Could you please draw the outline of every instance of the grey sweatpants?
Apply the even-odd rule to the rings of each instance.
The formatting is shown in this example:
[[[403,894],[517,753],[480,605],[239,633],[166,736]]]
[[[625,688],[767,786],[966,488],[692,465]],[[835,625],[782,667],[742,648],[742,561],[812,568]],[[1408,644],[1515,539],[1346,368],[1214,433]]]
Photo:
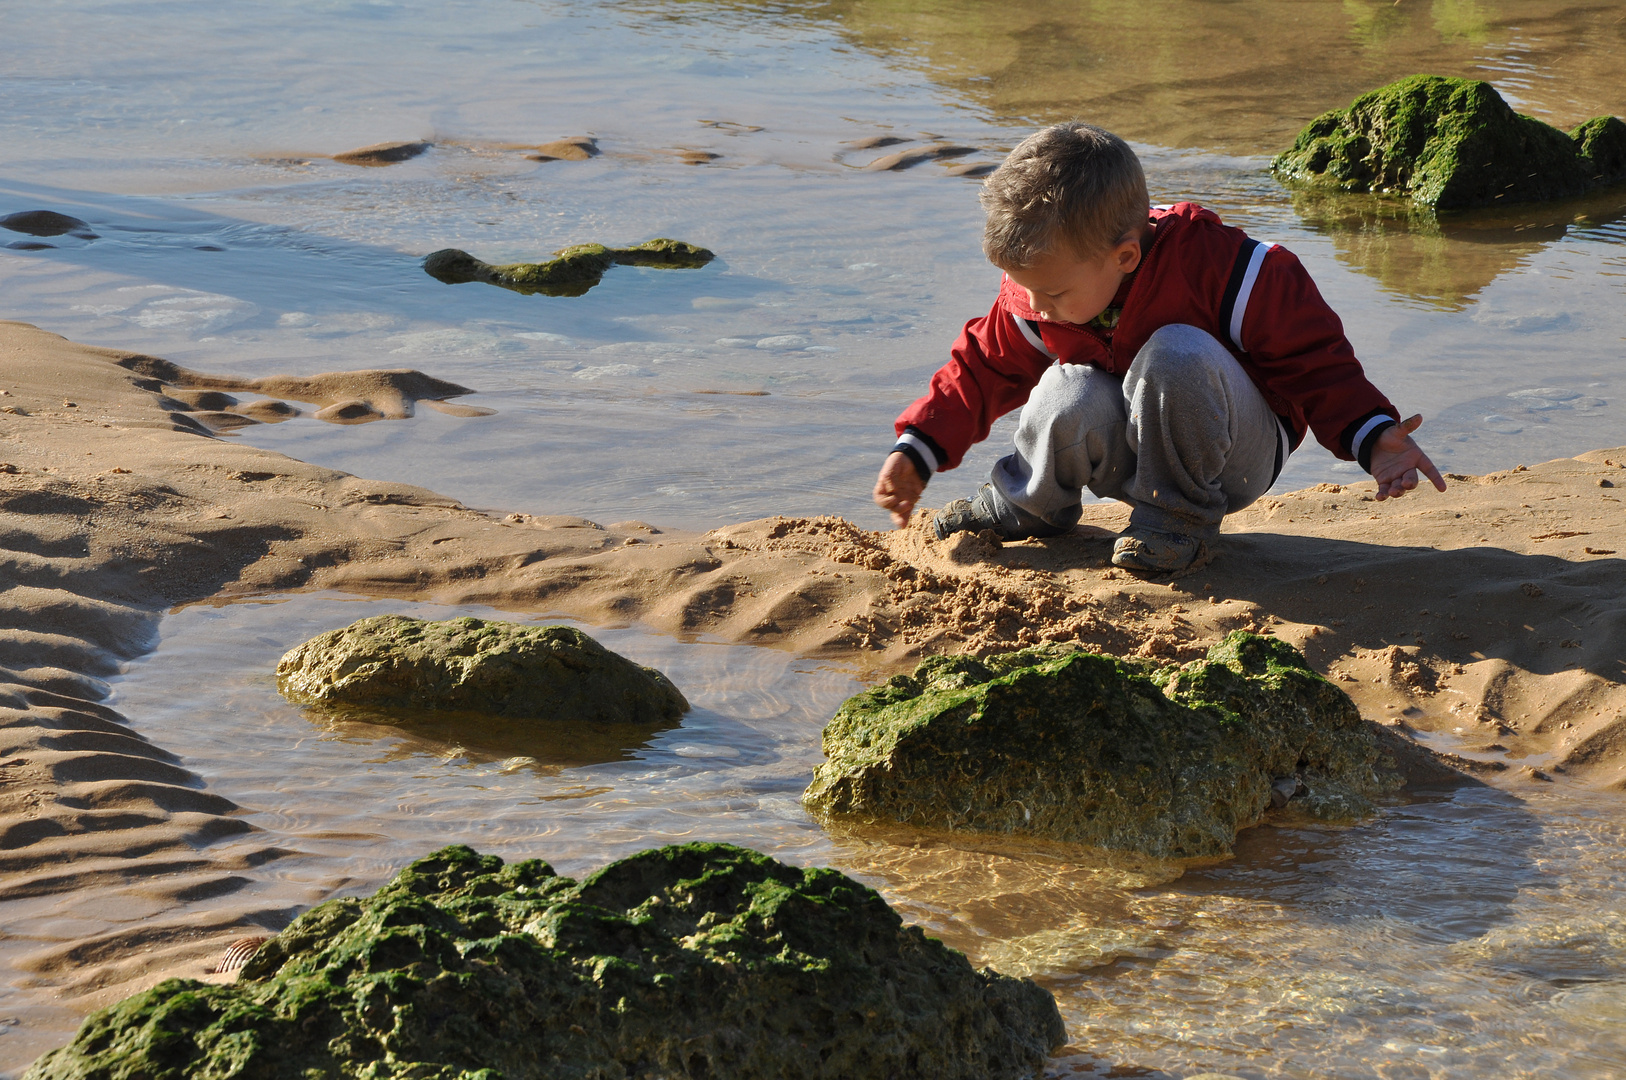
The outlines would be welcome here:
[[[1250,505],[1270,487],[1284,462],[1288,443],[1279,421],[1237,360],[1211,335],[1190,325],[1172,324],[1155,332],[1121,378],[1085,364],[1056,364],[1045,372],[1020,414],[1014,452],[996,462],[990,477],[1000,516],[1033,525],[1035,518],[1055,529],[1069,529],[1081,516],[1082,490],[1131,503],[1130,525],[1207,539],[1217,534],[1222,516]]]

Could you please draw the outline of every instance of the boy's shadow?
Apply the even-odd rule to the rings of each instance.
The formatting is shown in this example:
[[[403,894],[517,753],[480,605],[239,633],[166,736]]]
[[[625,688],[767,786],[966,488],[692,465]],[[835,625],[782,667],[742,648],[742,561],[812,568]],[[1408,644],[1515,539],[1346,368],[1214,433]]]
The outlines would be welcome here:
[[[1212,564],[1174,587],[1211,584],[1218,594],[1252,603],[1286,621],[1332,628],[1305,645],[1312,663],[1337,649],[1415,648],[1417,657],[1461,666],[1496,658],[1540,676],[1576,669],[1618,685],[1626,674],[1626,558],[1598,558],[1576,561],[1552,555],[1524,554],[1491,545],[1443,550],[1430,547],[1384,545],[1318,537],[1253,532],[1223,535]]]

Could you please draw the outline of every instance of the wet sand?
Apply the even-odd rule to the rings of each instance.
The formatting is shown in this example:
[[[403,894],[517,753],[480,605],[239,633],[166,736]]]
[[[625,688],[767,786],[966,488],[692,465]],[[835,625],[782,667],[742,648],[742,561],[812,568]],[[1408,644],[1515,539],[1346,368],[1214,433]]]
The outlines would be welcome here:
[[[0,323],[0,717],[1,901],[38,909],[93,887],[104,904],[139,905],[152,914],[137,930],[95,935],[29,957],[28,971],[81,1014],[171,974],[204,975],[230,941],[282,917],[254,900],[252,868],[291,853],[256,838],[238,810],[103,705],[106,678],[149,647],[159,613],[182,601],[312,588],[575,617],[778,647],[893,670],[925,652],[994,650],[1041,640],[1076,640],[1110,652],[1180,659],[1196,655],[1230,629],[1251,628],[1290,640],[1349,691],[1365,715],[1425,741],[1433,731],[1470,736],[1487,779],[1515,786],[1559,781],[1626,790],[1626,573],[1626,447],[1480,477],[1452,476],[1449,491],[1374,503],[1370,483],[1273,495],[1230,521],[1208,564],[1171,579],[1136,579],[1106,562],[1123,509],[1093,505],[1073,536],[995,547],[972,536],[933,542],[922,529],[873,534],[836,518],[756,520],[695,535],[638,522],[602,524],[540,513],[478,511],[420,488],[364,480],[211,435],[204,406],[163,392],[153,358],[76,344],[22,323]],[[359,401],[385,416],[410,411],[379,396],[402,385],[364,373],[327,377],[321,400]],[[929,493],[940,501],[964,485],[942,477]],[[203,922],[185,903],[218,896]]]

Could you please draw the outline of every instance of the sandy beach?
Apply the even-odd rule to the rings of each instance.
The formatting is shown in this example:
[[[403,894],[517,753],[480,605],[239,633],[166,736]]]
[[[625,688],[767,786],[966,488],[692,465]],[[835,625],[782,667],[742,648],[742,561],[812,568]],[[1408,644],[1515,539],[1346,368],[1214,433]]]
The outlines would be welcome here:
[[[596,523],[528,506],[483,513],[431,492],[320,468],[215,435],[240,420],[207,394],[230,387],[152,357],[77,344],[24,323],[0,323],[0,613],[0,708],[6,740],[0,750],[0,899],[17,911],[47,910],[63,894],[93,890],[107,905],[146,904],[153,913],[137,930],[90,937],[28,958],[42,1010],[81,1014],[171,974],[205,976],[228,942],[278,919],[243,890],[257,866],[291,854],[268,841],[256,847],[241,811],[103,704],[107,678],[150,647],[158,617],[176,603],[309,589],[492,607],[517,614],[562,613],[601,625],[644,624],[659,631],[782,648],[890,673],[931,652],[990,652],[1040,641],[1077,641],[1105,652],[1177,660],[1195,657],[1230,629],[1249,628],[1289,640],[1349,692],[1364,714],[1403,735],[1462,750],[1461,764],[1496,786],[1566,783],[1626,791],[1626,516],[1626,447],[1480,476],[1450,475],[1449,490],[1375,503],[1368,483],[1275,494],[1230,520],[1206,564],[1171,578],[1135,578],[1107,563],[1123,508],[1094,504],[1072,536],[1000,546],[965,534],[940,544],[920,527],[877,534],[838,518],[764,518],[696,535],[641,522]],[[460,388],[417,372],[354,372],[301,380],[263,379],[254,391],[307,408],[340,405],[398,417]],[[211,855],[210,842],[233,836],[230,857]],[[206,920],[185,904],[216,896]]]

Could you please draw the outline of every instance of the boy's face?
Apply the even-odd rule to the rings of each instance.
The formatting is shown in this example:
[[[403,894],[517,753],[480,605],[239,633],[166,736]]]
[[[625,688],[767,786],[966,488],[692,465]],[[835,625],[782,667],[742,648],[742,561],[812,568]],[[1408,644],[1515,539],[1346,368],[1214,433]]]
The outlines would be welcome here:
[[[1043,256],[1027,268],[1007,271],[1007,275],[1027,292],[1030,306],[1042,319],[1080,324],[1089,322],[1109,305],[1126,275],[1136,269],[1141,258],[1141,246],[1139,236],[1122,240],[1108,252],[1081,258],[1066,248]]]

